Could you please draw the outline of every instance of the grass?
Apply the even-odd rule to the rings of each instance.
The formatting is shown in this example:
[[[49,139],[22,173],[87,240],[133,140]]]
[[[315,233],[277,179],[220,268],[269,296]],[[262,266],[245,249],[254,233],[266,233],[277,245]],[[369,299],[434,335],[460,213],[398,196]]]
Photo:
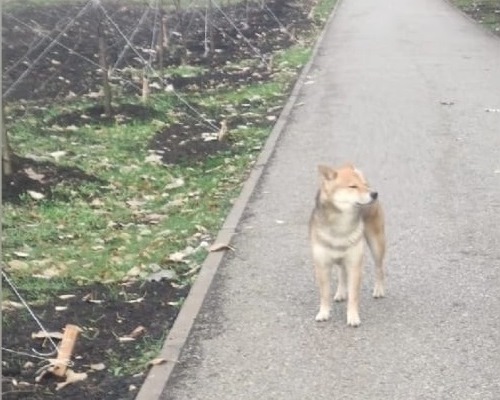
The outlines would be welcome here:
[[[500,35],[500,2],[497,0],[450,0],[462,10],[487,28],[495,33]]]
[[[68,153],[59,160],[61,164],[77,166],[87,172],[109,183],[104,189],[94,182],[77,187],[60,185],[56,188],[52,199],[37,201],[26,196],[21,206],[4,204],[4,261],[8,263],[17,258],[16,253],[29,254],[24,260],[30,267],[16,272],[17,277],[22,278],[34,275],[64,277],[80,283],[96,280],[111,282],[124,279],[132,268],[139,266],[146,274],[148,264],[165,265],[169,254],[179,251],[196,241],[195,236],[207,232],[216,232],[243,182],[249,167],[257,155],[256,148],[261,145],[270,130],[270,125],[265,120],[256,126],[235,128],[231,134],[238,144],[232,152],[219,155],[190,167],[180,166],[165,167],[145,162],[148,142],[158,127],[148,122],[98,127],[81,127],[65,137],[51,135],[51,127],[43,123],[71,107],[54,105],[50,110],[43,110],[40,118],[17,121],[10,126],[12,144],[17,154],[43,156],[62,149]],[[277,74],[277,82],[248,86],[237,91],[213,93],[202,101],[195,94],[191,100],[210,114],[216,114],[226,105],[237,107],[253,98],[253,112],[258,114],[269,108],[283,103],[284,79]],[[155,96],[154,103],[158,111],[166,116],[165,124],[176,119],[170,116],[175,108],[169,94]],[[152,214],[166,216],[163,220],[154,225],[138,222],[138,218]],[[297,63],[297,49],[290,52],[289,63],[294,69]],[[179,180],[183,182],[180,188],[164,189]],[[26,280],[26,284],[31,286],[33,280]],[[85,107],[84,102],[73,107]],[[205,253],[201,248],[199,259]],[[288,58],[284,52],[283,61]],[[124,228],[115,229],[118,224]]]
[[[238,123],[231,127],[230,137],[234,145],[232,149],[192,165],[167,166],[146,162],[148,141],[161,127],[177,122],[184,106],[170,93],[155,94],[149,103],[162,118],[143,121],[78,127],[70,131],[60,132],[49,122],[64,113],[81,110],[93,104],[83,100],[64,104],[52,103],[27,117],[11,119],[7,126],[15,154],[25,156],[49,157],[52,152],[65,151],[58,161],[60,165],[75,166],[103,180],[106,184],[58,185],[51,199],[34,200],[27,195],[19,205],[3,204],[3,262],[9,266],[14,281],[29,296],[28,301],[43,302],[56,292],[95,281],[112,284],[129,278],[133,270],[134,277],[145,278],[153,265],[174,269],[178,277],[177,285],[189,285],[196,276],[196,272],[208,252],[200,243],[212,241],[228,212],[272,127],[267,117],[268,110],[282,107],[299,69],[310,59],[312,38],[301,38],[301,44],[275,53],[273,80],[267,83],[250,85],[230,90],[223,88],[203,93],[185,93],[185,99],[211,119],[223,114],[235,119],[246,113],[252,115],[252,124]],[[144,368],[144,362],[157,352],[160,343],[143,343],[144,357],[124,363],[117,354],[110,354],[108,358],[115,361],[114,373],[118,375]],[[316,7],[315,18],[325,20],[335,0],[324,0]],[[169,256],[186,250],[190,246],[198,250],[186,256],[187,264],[169,262]],[[185,66],[168,71],[183,76],[192,76],[204,73],[203,69]],[[238,65],[227,66],[235,68],[251,65],[255,60],[244,60]],[[60,0],[30,0],[30,3],[51,4]],[[8,104],[6,115],[11,114],[20,105]],[[151,216],[158,219],[154,225],[146,222]],[[134,99],[121,98],[124,103],[134,103]]]

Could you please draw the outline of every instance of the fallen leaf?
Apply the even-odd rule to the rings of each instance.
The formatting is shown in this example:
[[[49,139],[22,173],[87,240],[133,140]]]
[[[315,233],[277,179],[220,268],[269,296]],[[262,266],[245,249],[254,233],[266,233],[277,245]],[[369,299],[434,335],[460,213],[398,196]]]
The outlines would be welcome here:
[[[56,386],[56,391],[60,390],[66,386],[70,384],[82,381],[87,379],[88,375],[87,373],[76,373],[72,370],[68,368],[66,372],[66,380],[63,382],[58,383]]]
[[[56,162],[58,162],[60,158],[64,156],[68,152],[64,151],[56,151],[48,154],[54,158]]]
[[[40,174],[36,172],[31,168],[28,168],[24,170],[27,176],[31,179],[41,182],[44,180],[45,176],[44,174]]]
[[[187,256],[182,252],[176,252],[169,255],[169,261],[181,263],[179,262],[187,262],[183,259]]]
[[[166,218],[166,215],[159,214],[155,213],[150,213],[152,214],[147,214],[143,216],[144,221],[149,223],[150,224],[157,224],[161,221]]]
[[[165,186],[164,189],[165,190],[170,190],[179,188],[183,186],[184,186],[185,183],[183,179],[181,178],[177,178],[179,179],[176,179],[171,183]]]
[[[214,133],[210,132],[208,133],[202,133],[201,136],[204,142],[215,141],[219,140],[218,139],[218,133]]]
[[[29,268],[29,264],[26,262],[18,260],[12,260],[7,263],[7,265],[9,268],[10,269],[18,271],[27,269]]]
[[[227,244],[221,243],[214,243],[208,248],[209,252],[215,252],[227,250],[235,250],[233,247]]]
[[[91,363],[90,368],[95,371],[100,371],[105,369],[106,367],[104,363],[97,363],[96,364],[92,364]]]
[[[83,297],[82,296],[82,301],[90,303],[99,304],[103,303],[104,301],[105,300],[94,299],[92,293],[88,293],[88,294]]]
[[[77,296],[72,294],[66,294],[68,295],[63,295],[57,296],[62,300],[67,300],[73,298],[74,298]]]
[[[156,358],[150,361],[149,361],[147,365],[150,366],[160,365],[165,363],[168,361],[164,358]]]
[[[24,252],[18,251],[14,251],[13,254],[18,257],[21,258],[28,258],[29,256],[29,254]]]
[[[28,195],[35,200],[40,200],[46,197],[45,196],[45,195],[41,193],[35,191],[29,190],[27,190]]]
[[[133,199],[132,200],[126,201],[126,204],[130,206],[131,208],[135,209],[140,207],[144,205],[146,202],[141,200]]]
[[[132,277],[136,277],[140,275],[142,271],[142,269],[138,266],[133,266],[126,274],[127,276]]]
[[[147,163],[154,164],[162,164],[162,155],[156,154],[151,154],[146,157],[145,157],[144,161]]]
[[[93,207],[97,207],[95,208],[102,207],[104,204],[105,203],[101,200],[97,198],[95,198],[95,200],[94,198],[90,204]]]
[[[135,328],[128,336],[133,338],[136,339],[141,336],[146,332],[146,328],[143,326],[139,326]]]
[[[50,267],[50,268],[43,270],[44,271],[40,274],[35,274],[32,276],[39,278],[45,279],[49,279],[60,276],[61,272],[61,270],[55,267]]]
[[[141,297],[139,298],[127,301],[125,302],[131,304],[137,303],[140,303],[144,301],[145,298],[143,297]]]
[[[124,336],[122,337],[118,337],[119,342],[123,343],[135,341],[135,339],[129,336]]]
[[[163,269],[159,271],[157,271],[149,275],[145,278],[148,281],[155,281],[159,282],[163,280],[177,280],[178,276],[176,272],[172,270],[168,269]]]
[[[21,303],[13,301],[8,300],[3,300],[5,301],[2,301],[1,309],[2,311],[13,310],[17,310],[25,308],[23,307],[25,306]]]
[[[62,340],[63,334],[62,332],[50,332],[38,331],[40,332],[33,333],[31,334],[31,338],[34,339],[44,339],[51,338],[59,340]]]

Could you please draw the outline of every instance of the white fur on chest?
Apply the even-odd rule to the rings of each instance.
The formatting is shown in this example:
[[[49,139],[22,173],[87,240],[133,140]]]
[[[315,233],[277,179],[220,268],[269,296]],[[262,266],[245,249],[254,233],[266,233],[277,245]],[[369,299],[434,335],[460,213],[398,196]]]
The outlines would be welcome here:
[[[363,244],[362,239],[364,228],[363,222],[359,220],[355,226],[350,223],[340,223],[344,221],[336,221],[336,224],[322,226],[317,229],[315,233],[316,240],[313,243],[313,251],[318,255],[332,259],[342,259],[351,251],[359,251],[359,246]]]

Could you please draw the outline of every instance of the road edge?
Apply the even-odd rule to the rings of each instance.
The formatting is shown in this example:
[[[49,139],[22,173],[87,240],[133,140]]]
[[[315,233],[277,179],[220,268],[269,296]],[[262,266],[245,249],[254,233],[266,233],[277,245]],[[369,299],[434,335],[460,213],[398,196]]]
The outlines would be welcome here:
[[[157,358],[166,360],[163,364],[152,366],[135,399],[136,400],[158,400],[167,384],[183,349],[195,320],[207,295],[215,275],[224,258],[225,251],[209,253],[201,266],[199,274],[190,290],[168,335]],[[337,0],[321,32],[316,41],[309,61],[303,68],[283,109],[249,175],[240,193],[217,235],[214,243],[230,243],[236,232],[237,227],[256,187],[260,181],[264,170],[273,155],[276,145],[288,122],[301,90],[306,80],[314,62],[319,49],[342,1]]]
[[[500,36],[496,34],[491,30],[477,20],[475,19],[464,10],[461,9],[458,5],[453,2],[453,0],[445,0],[443,1],[449,5],[447,6],[449,6],[454,9],[464,18],[470,22],[482,31],[488,35],[496,39],[496,40],[500,40]]]

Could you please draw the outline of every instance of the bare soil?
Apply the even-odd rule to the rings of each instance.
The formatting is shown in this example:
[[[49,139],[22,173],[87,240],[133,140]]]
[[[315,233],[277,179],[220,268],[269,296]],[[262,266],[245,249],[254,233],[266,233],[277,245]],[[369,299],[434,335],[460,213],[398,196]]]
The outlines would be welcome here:
[[[170,304],[177,301],[187,294],[187,287],[181,290],[174,288],[168,281],[136,283],[119,286],[113,286],[98,284],[66,290],[56,293],[43,305],[33,305],[32,309],[48,332],[62,332],[66,324],[75,324],[83,330],[78,338],[73,354],[73,370],[78,373],[87,372],[88,378],[84,381],[71,384],[59,391],[55,390],[57,383],[62,381],[49,373],[38,382],[35,381],[36,370],[49,363],[29,357],[2,351],[2,399],[8,400],[19,399],[77,399],[98,400],[133,399],[147,372],[147,362],[154,357],[145,358],[142,349],[149,343],[161,343],[178,312],[178,307]],[[2,347],[36,356],[32,349],[44,353],[50,352],[51,348],[48,340],[32,339],[32,333],[40,332],[40,328],[25,310],[4,310],[2,318]],[[138,327],[144,327],[144,333],[132,341],[121,342],[119,339],[131,334]],[[38,301],[32,293],[21,293],[27,300]],[[122,367],[132,363],[139,371],[128,371]],[[104,363],[104,370],[92,370],[91,365]],[[74,295],[74,297],[66,300],[59,298],[60,295]],[[57,311],[56,307],[67,307],[61,311]],[[3,281],[3,288],[7,289],[7,284]]]

